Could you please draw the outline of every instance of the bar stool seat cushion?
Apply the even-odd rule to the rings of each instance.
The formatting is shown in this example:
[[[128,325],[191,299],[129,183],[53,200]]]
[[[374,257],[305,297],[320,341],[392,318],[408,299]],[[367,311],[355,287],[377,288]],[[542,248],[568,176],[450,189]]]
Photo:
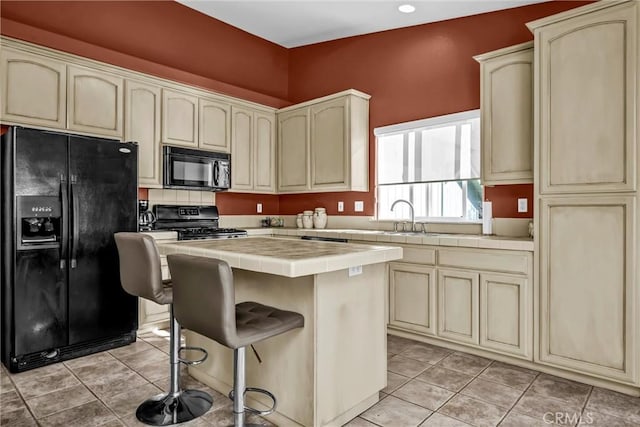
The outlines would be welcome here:
[[[230,343],[232,348],[243,347],[283,333],[291,329],[299,328],[304,326],[304,317],[298,313],[282,310],[255,302],[243,302],[236,305],[236,321],[237,339]]]

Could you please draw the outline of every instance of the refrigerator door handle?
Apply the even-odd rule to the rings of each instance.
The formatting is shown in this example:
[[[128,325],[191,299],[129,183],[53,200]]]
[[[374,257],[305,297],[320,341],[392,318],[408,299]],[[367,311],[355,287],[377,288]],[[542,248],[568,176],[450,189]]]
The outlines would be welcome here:
[[[61,199],[62,210],[61,227],[60,261],[60,269],[63,270],[66,268],[66,261],[68,249],[68,232],[67,228],[68,210],[68,205],[67,182],[65,174],[61,174],[60,177]]]
[[[76,183],[76,176],[71,174],[71,189],[70,193],[71,209],[71,215],[70,219],[71,227],[71,257],[70,266],[73,270],[77,265],[77,259],[76,261],[78,246],[78,240],[79,236],[78,225],[78,204],[75,197],[74,191],[74,187]]]

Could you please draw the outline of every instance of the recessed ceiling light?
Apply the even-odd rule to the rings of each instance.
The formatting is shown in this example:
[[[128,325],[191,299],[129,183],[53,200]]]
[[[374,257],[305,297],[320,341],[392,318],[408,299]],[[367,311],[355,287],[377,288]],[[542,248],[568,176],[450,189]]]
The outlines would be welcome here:
[[[412,13],[414,12],[416,8],[413,5],[409,4],[403,4],[398,7],[398,10],[403,13]]]

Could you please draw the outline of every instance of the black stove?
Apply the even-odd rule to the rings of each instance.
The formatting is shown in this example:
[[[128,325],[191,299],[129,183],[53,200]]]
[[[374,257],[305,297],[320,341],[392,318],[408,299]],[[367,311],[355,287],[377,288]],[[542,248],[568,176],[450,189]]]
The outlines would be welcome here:
[[[229,238],[235,238],[247,236],[247,232],[243,230],[228,228],[218,228],[219,215],[217,207],[213,206],[195,206],[173,205],[155,205],[153,209],[156,219],[154,230],[169,230],[178,232],[178,240],[214,239]]]

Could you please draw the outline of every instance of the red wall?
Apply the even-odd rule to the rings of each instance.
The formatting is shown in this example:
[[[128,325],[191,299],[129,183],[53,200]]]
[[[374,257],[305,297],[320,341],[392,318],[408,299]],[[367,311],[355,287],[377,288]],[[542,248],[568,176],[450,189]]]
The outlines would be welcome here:
[[[276,107],[288,105],[288,53],[287,49],[195,11],[174,1],[1,1],[0,5],[1,27],[2,34],[146,73],[194,85]]]
[[[299,102],[354,87],[371,95],[370,106],[370,192],[362,194],[350,193],[356,199],[365,201],[365,215],[373,215],[375,210],[375,140],[372,128],[398,123],[479,108],[479,65],[471,56],[533,39],[524,23],[589,3],[574,1],[554,1],[457,19],[387,31],[295,48],[290,51],[289,74],[289,96],[292,102]],[[494,217],[517,217],[517,199],[511,199],[512,193],[519,193],[521,189],[507,186],[497,190],[487,189],[486,198],[492,200],[493,195],[501,195],[495,200]],[[283,195],[280,199],[280,205],[290,213],[309,206],[304,197]],[[329,209],[345,196],[341,193],[317,196]],[[527,198],[532,196],[532,186],[528,185]]]
[[[291,49],[284,48],[194,11],[173,1],[4,1],[0,2],[1,34],[154,75],[190,84],[276,107],[280,107],[350,88],[358,89],[372,95],[370,103],[370,130],[376,127],[471,109],[479,108],[479,66],[471,56],[533,39],[524,23],[588,3],[581,1],[555,1],[446,21],[348,38]],[[360,215],[373,215],[375,211],[375,137],[370,133],[370,191],[366,193],[329,193],[271,196],[226,193],[216,195],[221,212],[229,214],[256,214],[256,203],[263,203],[264,215],[293,214],[319,206],[325,206],[329,214],[337,214],[337,201],[345,201],[345,215],[354,215],[353,201],[364,200],[365,210]],[[532,190],[530,186],[506,186],[486,189],[485,198],[494,202],[494,217],[519,217],[516,211],[518,194],[531,198]]]

